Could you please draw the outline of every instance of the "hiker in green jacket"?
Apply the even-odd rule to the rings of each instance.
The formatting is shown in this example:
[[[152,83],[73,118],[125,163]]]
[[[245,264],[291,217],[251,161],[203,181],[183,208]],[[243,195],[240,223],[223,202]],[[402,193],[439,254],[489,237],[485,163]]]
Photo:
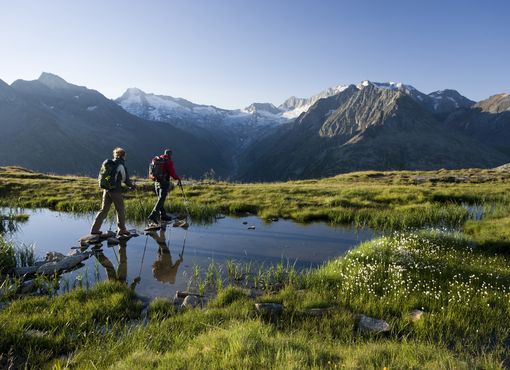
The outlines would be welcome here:
[[[124,184],[131,189],[134,189],[134,184],[131,182],[125,163],[126,154],[124,149],[118,147],[113,150],[113,172],[112,185],[107,188],[103,188],[103,193],[101,209],[96,216],[90,233],[94,235],[101,235],[100,227],[107,216],[112,203],[114,204],[117,214],[118,236],[129,236],[130,234],[125,225],[125,209],[122,191],[122,184]],[[105,161],[104,165],[109,161]]]

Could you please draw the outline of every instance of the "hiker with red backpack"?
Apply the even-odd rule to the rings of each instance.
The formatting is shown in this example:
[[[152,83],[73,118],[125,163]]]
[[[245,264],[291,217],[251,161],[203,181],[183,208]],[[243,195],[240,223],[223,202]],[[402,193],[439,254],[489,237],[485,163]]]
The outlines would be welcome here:
[[[155,191],[158,198],[156,203],[148,218],[149,221],[155,224],[159,224],[160,219],[162,222],[171,221],[171,217],[168,216],[164,208],[164,203],[169,192],[173,189],[174,185],[170,180],[170,177],[178,181],[178,185],[181,186],[181,178],[176,173],[172,159],[172,152],[170,149],[166,149],[162,155],[153,158],[149,168],[149,176],[155,183]]]
[[[117,215],[117,222],[118,228],[117,235],[121,237],[129,236],[130,234],[125,225],[125,209],[122,191],[122,186],[123,182],[129,189],[134,189],[134,185],[131,181],[125,165],[125,160],[126,154],[124,149],[118,147],[113,150],[113,159],[108,159],[103,162],[98,177],[99,186],[103,191],[102,204],[101,209],[96,216],[90,232],[93,235],[102,235],[100,229],[103,222],[106,218],[113,202]]]

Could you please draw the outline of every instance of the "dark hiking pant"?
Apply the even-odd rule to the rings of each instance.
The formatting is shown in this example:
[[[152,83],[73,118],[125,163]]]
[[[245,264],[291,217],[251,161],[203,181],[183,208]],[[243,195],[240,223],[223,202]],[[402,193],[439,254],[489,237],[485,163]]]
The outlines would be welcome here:
[[[108,214],[110,208],[113,202],[115,207],[117,215],[117,224],[119,231],[126,230],[125,221],[125,210],[123,198],[123,194],[120,192],[114,192],[105,190],[103,193],[102,204],[101,209],[96,216],[93,224],[91,229],[91,233],[96,233],[100,232],[101,226]]]
[[[173,183],[167,182],[155,182],[155,192],[158,198],[156,203],[154,207],[149,216],[149,219],[154,220],[158,220],[159,216],[160,217],[166,218],[166,213],[164,208],[164,204],[167,196],[169,192],[173,189]]]

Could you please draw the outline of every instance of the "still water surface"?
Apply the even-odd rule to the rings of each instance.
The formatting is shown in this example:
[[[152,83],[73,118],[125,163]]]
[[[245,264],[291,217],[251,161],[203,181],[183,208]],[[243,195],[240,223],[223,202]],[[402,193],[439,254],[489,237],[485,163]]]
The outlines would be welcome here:
[[[176,290],[186,290],[194,266],[198,264],[203,270],[212,262],[223,264],[228,260],[239,262],[250,262],[265,266],[280,262],[289,263],[299,269],[319,266],[325,261],[343,254],[363,241],[373,238],[374,234],[371,230],[359,230],[343,227],[331,227],[322,223],[303,225],[284,220],[268,223],[254,216],[239,218],[226,217],[208,225],[199,225],[193,224],[186,230],[169,226],[164,230],[145,235],[141,224],[128,224],[128,228],[137,229],[141,235],[120,245],[110,246],[103,242],[102,251],[84,262],[83,267],[64,275],[64,280],[72,283],[77,279],[88,280],[91,284],[98,279],[119,278],[131,284],[137,281],[135,288],[136,293],[149,298],[160,297],[172,297]],[[21,224],[17,231],[7,236],[19,243],[34,244],[37,258],[42,260],[47,252],[54,251],[66,254],[74,247],[79,247],[78,239],[88,233],[94,214],[76,215],[41,209],[43,210],[25,210],[30,216],[29,221]],[[103,232],[111,226],[109,221],[103,225]],[[255,226],[255,230],[249,230],[248,226]]]

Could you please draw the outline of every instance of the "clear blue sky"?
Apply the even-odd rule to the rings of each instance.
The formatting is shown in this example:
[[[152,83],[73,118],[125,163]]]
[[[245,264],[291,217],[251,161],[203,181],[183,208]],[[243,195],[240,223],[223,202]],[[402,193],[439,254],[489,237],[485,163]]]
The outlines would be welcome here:
[[[279,104],[292,95],[307,97],[335,84],[357,83],[365,79],[376,81],[398,81],[410,84],[426,93],[445,88],[454,88],[473,100],[480,100],[497,93],[510,91],[510,1],[433,0],[373,1],[230,0],[134,1],[106,0],[24,1],[0,0],[0,78],[10,84],[17,79],[36,79],[42,71],[52,72],[73,83],[98,90],[111,99],[118,97],[129,87],[138,87],[146,91],[186,98],[195,102],[229,108],[244,107],[255,101]]]

